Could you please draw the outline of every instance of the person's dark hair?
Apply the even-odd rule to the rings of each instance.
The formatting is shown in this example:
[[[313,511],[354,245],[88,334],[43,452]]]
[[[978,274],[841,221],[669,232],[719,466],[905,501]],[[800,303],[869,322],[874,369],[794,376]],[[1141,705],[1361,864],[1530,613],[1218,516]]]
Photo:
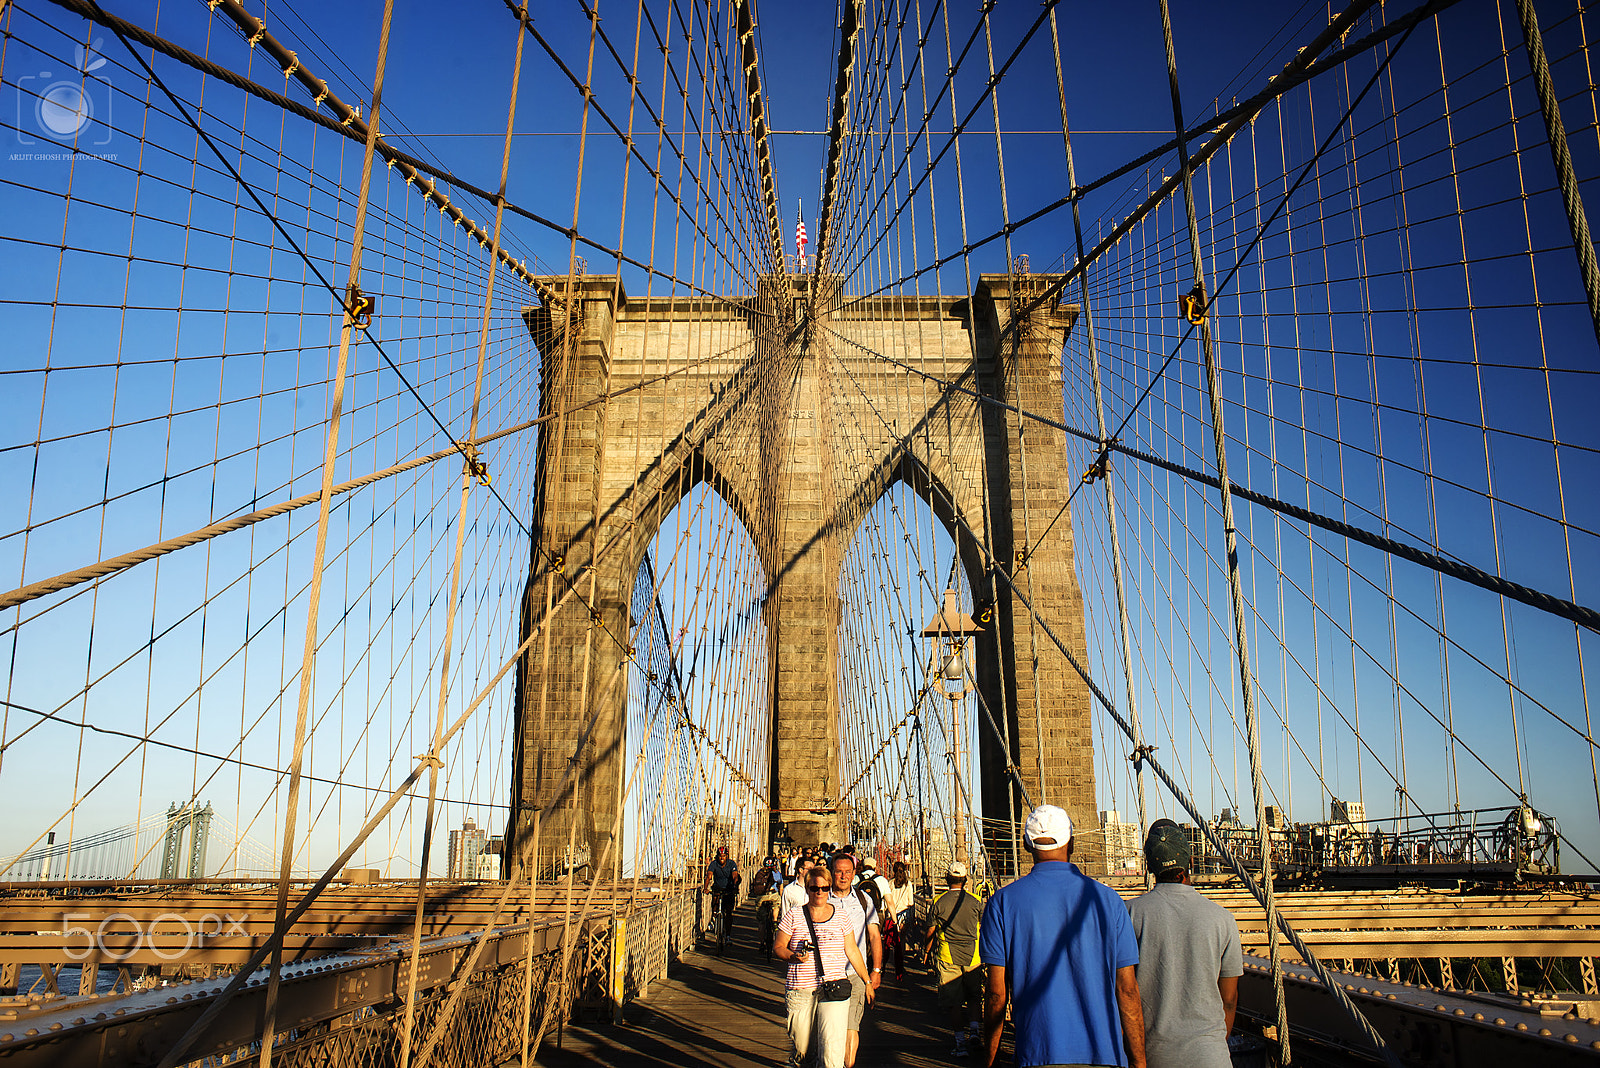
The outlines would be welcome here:
[[[849,862],[853,871],[856,865],[856,861],[854,856],[846,852],[842,851],[833,855],[829,861],[829,867],[832,868],[842,860]]]

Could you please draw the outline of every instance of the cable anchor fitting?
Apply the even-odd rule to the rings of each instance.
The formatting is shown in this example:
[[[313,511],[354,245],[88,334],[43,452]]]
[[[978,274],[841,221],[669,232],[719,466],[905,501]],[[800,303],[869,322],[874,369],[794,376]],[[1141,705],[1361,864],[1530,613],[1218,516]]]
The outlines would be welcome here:
[[[365,294],[353,280],[347,287],[344,309],[346,326],[369,327],[376,307],[376,299]]]
[[[444,765],[441,757],[431,751],[427,753],[418,754],[413,758],[424,768],[434,768],[442,770]]]
[[[1192,325],[1203,325],[1205,321],[1207,312],[1207,301],[1203,283],[1197,283],[1189,292],[1179,297],[1179,304],[1180,314]]]
[[[1108,474],[1109,453],[1118,442],[1118,438],[1113,437],[1102,441],[1100,449],[1095,459],[1085,471],[1081,478],[1081,482],[1086,485],[1091,485]]]
[[[1146,760],[1151,758],[1158,747],[1149,744],[1139,746],[1130,754],[1128,759],[1133,763],[1136,772],[1142,771],[1143,765]]]
[[[488,470],[486,461],[482,460],[475,444],[467,441],[461,441],[456,444],[464,457],[464,472],[477,479],[480,485],[487,488],[491,483],[491,477]]]

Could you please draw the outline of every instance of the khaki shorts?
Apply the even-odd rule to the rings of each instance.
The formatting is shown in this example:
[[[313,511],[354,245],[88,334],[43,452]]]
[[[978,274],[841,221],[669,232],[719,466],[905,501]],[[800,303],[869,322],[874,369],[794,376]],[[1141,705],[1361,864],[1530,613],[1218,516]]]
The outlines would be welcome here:
[[[938,985],[937,992],[937,1003],[941,1009],[950,1010],[968,1002],[981,1009],[984,996],[985,977],[984,964],[965,966],[936,960]]]
[[[859,1031],[861,1022],[864,1015],[866,1004],[865,996],[866,984],[852,969],[849,979],[851,986],[851,996],[848,1002],[849,1007],[847,1029],[851,1031]]]

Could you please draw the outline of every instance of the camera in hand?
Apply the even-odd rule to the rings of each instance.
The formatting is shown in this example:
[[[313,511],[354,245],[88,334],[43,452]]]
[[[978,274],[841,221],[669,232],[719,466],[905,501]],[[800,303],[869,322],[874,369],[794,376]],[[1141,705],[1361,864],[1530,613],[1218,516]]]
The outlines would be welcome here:
[[[813,950],[813,945],[810,940],[801,940],[796,946],[794,952],[798,955],[803,955],[808,954]]]

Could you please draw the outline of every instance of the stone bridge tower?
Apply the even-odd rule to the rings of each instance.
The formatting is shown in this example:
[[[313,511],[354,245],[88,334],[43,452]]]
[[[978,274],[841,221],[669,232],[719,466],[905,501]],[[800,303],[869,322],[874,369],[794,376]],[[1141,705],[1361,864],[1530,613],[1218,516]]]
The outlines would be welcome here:
[[[897,479],[923,497],[954,537],[971,588],[982,602],[998,589],[987,633],[977,638],[976,683],[990,709],[1005,720],[1009,754],[987,729],[981,732],[982,815],[995,820],[1026,814],[1006,770],[1018,769],[1031,797],[1063,805],[1084,831],[1097,827],[1089,694],[1004,582],[988,575],[989,559],[1012,572],[1017,558],[1057,515],[1077,477],[1066,467],[1063,432],[996,406],[979,402],[968,390],[1058,420],[1064,418],[1060,353],[1078,309],[1048,302],[1011,322],[1056,277],[983,275],[973,296],[842,298],[836,278],[767,276],[749,299],[629,297],[614,275],[541,278],[563,303],[529,307],[524,315],[542,358],[541,417],[533,557],[523,608],[523,634],[564,597],[582,596],[599,618],[572,604],[553,614],[549,642],[535,641],[519,666],[509,857],[525,847],[540,809],[539,864],[544,868],[572,837],[599,862],[617,822],[622,786],[630,599],[644,550],[671,509],[700,482],[714,487],[746,525],[765,571],[772,754],[769,806],[799,843],[842,837],[837,677],[840,567],[858,523]],[[1083,618],[1070,525],[1063,516],[1014,578],[1058,636],[1083,657]],[[867,431],[867,455],[834,448],[837,427]],[[1098,835],[1080,834],[1075,857],[1096,871],[1103,851]]]

